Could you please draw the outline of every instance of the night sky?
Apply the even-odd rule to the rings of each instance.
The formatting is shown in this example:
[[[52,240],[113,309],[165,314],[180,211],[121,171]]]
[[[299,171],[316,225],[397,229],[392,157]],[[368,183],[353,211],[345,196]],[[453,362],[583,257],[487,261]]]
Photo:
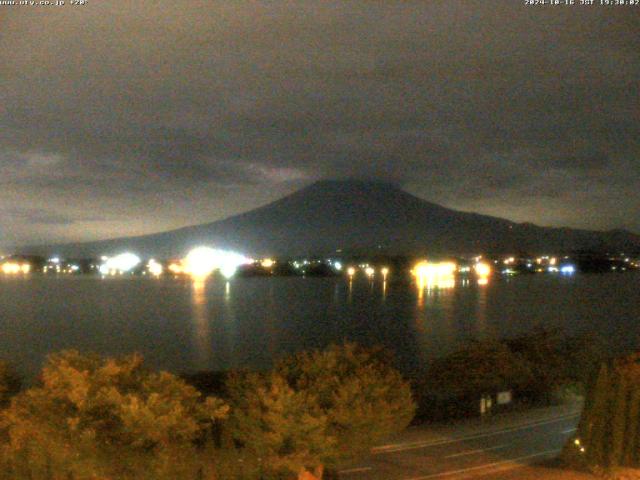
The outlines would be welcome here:
[[[95,239],[155,232],[219,219],[265,204],[321,178],[389,179],[422,198],[451,207],[546,225],[640,230],[640,7],[525,6],[523,1],[369,1],[328,3],[315,0],[297,2],[175,1],[113,2],[90,0],[85,7],[0,7],[0,245]]]

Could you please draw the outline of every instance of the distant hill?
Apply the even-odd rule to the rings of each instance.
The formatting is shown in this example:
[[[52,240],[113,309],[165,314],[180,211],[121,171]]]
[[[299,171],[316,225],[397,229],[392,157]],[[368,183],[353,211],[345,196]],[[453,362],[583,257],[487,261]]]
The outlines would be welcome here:
[[[599,231],[540,227],[529,223],[520,224],[499,218],[449,209],[414,196],[389,183],[347,180],[343,181],[320,181],[265,206],[222,220],[161,233],[95,242],[38,247],[30,248],[31,253],[61,254],[68,256],[87,256],[113,253],[130,250],[146,256],[174,257],[182,255],[193,247],[202,244],[232,249],[251,255],[326,255],[340,251],[344,254],[366,253],[403,254],[434,253],[519,253],[566,252],[579,250],[627,252],[640,250],[640,236],[623,230]]]

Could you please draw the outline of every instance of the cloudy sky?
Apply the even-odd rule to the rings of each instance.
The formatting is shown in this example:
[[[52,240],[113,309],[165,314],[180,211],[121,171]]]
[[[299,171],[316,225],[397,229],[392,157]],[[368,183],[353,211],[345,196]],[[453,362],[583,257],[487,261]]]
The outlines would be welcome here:
[[[218,219],[262,205],[321,178],[372,178],[393,180],[417,196],[452,207],[543,224],[601,229],[623,227],[640,232],[640,7],[527,7],[522,0],[395,1],[321,2],[159,1],[115,2],[89,0],[87,5],[58,7],[0,6],[0,245],[95,239],[154,232]]]

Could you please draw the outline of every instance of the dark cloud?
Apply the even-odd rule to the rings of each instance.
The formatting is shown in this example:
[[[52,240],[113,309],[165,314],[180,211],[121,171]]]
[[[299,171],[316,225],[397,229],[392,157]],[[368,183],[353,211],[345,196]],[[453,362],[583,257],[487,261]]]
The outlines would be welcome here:
[[[640,9],[632,7],[527,7],[511,0],[494,2],[300,2],[296,3],[216,2],[141,2],[124,6],[95,1],[83,8],[2,7],[0,39],[5,47],[0,54],[0,204],[4,227],[0,242],[94,238],[150,232],[218,219],[263,204],[318,178],[362,177],[394,180],[420,196],[449,206],[545,224],[600,228],[624,226],[640,231],[640,159],[640,61],[634,41],[640,33]]]
[[[72,216],[67,216],[43,209],[27,208],[22,209],[16,208],[0,211],[5,219],[43,226],[60,225],[66,226],[83,222],[99,222],[107,220],[104,217],[76,215]]]

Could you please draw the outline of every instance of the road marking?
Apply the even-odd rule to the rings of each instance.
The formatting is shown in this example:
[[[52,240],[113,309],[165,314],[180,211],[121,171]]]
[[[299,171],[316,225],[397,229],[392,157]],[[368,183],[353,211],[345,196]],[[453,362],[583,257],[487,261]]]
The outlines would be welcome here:
[[[492,463],[462,469],[454,470],[422,476],[408,478],[403,480],[425,480],[435,478],[441,478],[482,470],[491,469],[497,467],[513,466],[512,468],[524,467],[526,465],[515,463],[525,460],[557,453],[559,450],[549,450],[543,452]]]
[[[480,453],[488,452],[489,451],[501,449],[507,447],[507,445],[497,445],[499,446],[495,446],[482,449],[478,449],[470,450],[458,453],[445,456],[444,458],[452,458],[475,454]]]
[[[572,429],[568,429],[561,432],[561,434],[567,434],[575,432],[578,429],[574,428],[570,428]]]
[[[488,437],[544,425],[555,423],[579,416],[579,413],[560,416],[553,419],[518,425],[500,430],[489,432],[458,437],[456,438],[435,440],[419,442],[412,442],[397,444],[392,444],[378,447],[374,447],[371,451],[372,454],[381,454],[392,453],[401,451],[418,449],[447,444]]]
[[[354,468],[343,470],[341,470],[337,473],[342,474],[350,474],[363,472],[372,470],[372,467],[360,467],[356,468]]]

